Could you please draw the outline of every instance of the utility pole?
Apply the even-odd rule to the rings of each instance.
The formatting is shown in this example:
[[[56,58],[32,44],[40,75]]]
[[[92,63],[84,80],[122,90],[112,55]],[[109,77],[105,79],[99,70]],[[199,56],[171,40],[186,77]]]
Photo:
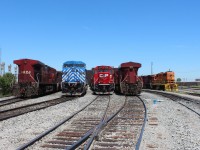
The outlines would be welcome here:
[[[12,64],[8,65],[8,72],[11,73],[11,71],[12,65],[10,65]]]
[[[2,77],[5,73],[5,63],[3,62],[2,61],[1,65]]]
[[[2,75],[2,71],[1,60],[2,55],[1,51],[1,47],[0,49],[0,77]]]
[[[153,75],[153,62],[151,62],[151,75]]]
[[[15,76],[16,82],[18,82],[17,73],[18,67],[17,64],[14,68]]]

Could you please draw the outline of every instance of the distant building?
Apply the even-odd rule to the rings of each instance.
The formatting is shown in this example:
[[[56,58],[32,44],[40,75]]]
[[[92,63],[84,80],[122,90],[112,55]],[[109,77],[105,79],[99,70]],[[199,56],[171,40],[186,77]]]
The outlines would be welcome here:
[[[175,82],[179,85],[177,86],[200,86],[200,82],[199,81],[195,81],[193,82]]]
[[[200,79],[195,79],[196,82],[200,82]]]

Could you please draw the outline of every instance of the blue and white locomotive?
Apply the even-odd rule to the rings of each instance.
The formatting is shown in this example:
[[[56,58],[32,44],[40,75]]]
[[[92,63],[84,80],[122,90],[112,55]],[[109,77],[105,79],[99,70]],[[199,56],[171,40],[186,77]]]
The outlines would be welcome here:
[[[84,95],[86,93],[87,89],[86,72],[86,64],[84,62],[80,61],[67,61],[63,64],[62,73],[62,93],[65,93],[67,95],[71,95],[69,96],[76,95]]]

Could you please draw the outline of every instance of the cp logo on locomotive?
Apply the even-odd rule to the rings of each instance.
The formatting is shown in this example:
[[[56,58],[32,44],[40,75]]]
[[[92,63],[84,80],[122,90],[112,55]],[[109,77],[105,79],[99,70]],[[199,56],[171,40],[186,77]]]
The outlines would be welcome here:
[[[99,74],[99,77],[106,77],[110,75],[107,74]]]

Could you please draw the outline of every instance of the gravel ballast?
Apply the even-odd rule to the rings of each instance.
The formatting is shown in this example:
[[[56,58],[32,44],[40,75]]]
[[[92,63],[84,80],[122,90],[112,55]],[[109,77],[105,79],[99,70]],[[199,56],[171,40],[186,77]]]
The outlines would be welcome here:
[[[195,114],[189,110],[177,103],[164,97],[144,92],[141,95],[147,105],[148,117],[148,121],[146,125],[140,149],[143,150],[155,149],[160,150],[184,150],[200,150],[200,117]],[[0,150],[13,150],[24,144],[61,121],[89,103],[96,97],[89,89],[87,93],[84,97],[80,97],[74,100],[63,103],[37,111],[29,113],[13,118],[0,122],[0,130],[1,128],[0,137]],[[113,94],[112,98],[116,99],[116,104],[120,104],[120,101],[123,101],[123,97]],[[48,95],[50,96],[41,97],[42,100],[47,99],[52,99],[53,95]],[[34,149],[38,149],[37,144],[31,148]],[[56,93],[57,96],[61,96],[61,93]],[[153,101],[157,99],[157,103]],[[36,101],[40,101],[37,98]]]
[[[10,96],[8,97],[4,97],[0,98],[0,101],[8,100],[9,99],[14,98],[14,96]]]
[[[90,90],[84,97],[81,97],[74,100],[59,104],[55,106],[49,107],[45,109],[40,110],[29,113],[13,118],[0,122],[0,130],[1,128],[0,137],[0,149],[3,150],[13,150],[26,143],[34,138],[46,130],[50,128],[58,123],[75,112],[76,111],[83,107],[93,100],[96,96],[91,94]],[[48,97],[50,100],[52,97],[50,94],[49,96],[45,96],[45,100]]]
[[[89,106],[82,112],[81,112],[76,116],[68,122],[61,126],[50,134],[41,139],[40,141],[35,143],[34,145],[27,149],[32,150],[38,149],[47,150],[51,148],[47,148],[41,147],[50,141],[52,141],[54,137],[55,138],[57,134],[63,132],[64,130],[66,131],[70,131],[70,128],[73,128],[74,125],[72,125],[75,120],[75,122],[78,120],[85,118],[96,118],[96,116],[100,119],[103,115],[106,109],[108,101],[108,96],[100,96],[94,103]],[[108,111],[109,113],[110,111],[109,116],[118,110],[122,106],[125,99],[124,96],[118,96],[114,94],[111,97],[110,103]],[[95,107],[99,109],[94,109]]]
[[[62,92],[56,92],[58,93],[51,94],[47,96],[43,96],[38,98],[31,98],[26,100],[26,99],[22,101],[18,102],[8,105],[0,107],[1,111],[7,110],[15,108],[24,106],[32,104],[35,104],[41,102],[47,101],[53,99],[60,98],[62,94],[60,93]]]
[[[200,117],[184,107],[177,103],[171,100],[164,97],[153,94],[143,92],[142,94],[142,98],[145,99],[147,105],[148,111],[148,119],[142,141],[141,148],[143,150],[149,149],[168,150],[168,149],[172,150],[176,149],[177,150],[199,150],[200,148],[200,132],[196,132],[200,130]]]

